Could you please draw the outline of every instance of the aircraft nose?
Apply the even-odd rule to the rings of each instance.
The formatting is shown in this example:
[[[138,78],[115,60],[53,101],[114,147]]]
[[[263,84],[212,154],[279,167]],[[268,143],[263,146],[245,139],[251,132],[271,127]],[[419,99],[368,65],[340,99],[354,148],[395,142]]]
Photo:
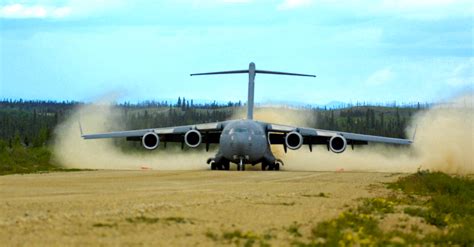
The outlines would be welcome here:
[[[249,140],[249,136],[244,134],[236,134],[232,136],[231,140],[232,146],[234,150],[235,154],[240,155],[245,155],[245,152],[248,146]]]

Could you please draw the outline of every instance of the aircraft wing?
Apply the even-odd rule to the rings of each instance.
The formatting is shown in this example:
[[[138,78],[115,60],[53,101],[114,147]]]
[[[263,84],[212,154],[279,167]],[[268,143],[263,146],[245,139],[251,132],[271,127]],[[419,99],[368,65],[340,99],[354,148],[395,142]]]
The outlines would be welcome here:
[[[81,134],[82,138],[87,139],[94,139],[117,138],[125,138],[132,141],[139,141],[146,133],[153,132],[157,134],[162,142],[183,142],[184,134],[188,131],[194,129],[200,131],[203,136],[203,142],[210,143],[219,143],[220,134],[226,122],[216,122],[214,123],[210,123],[190,125],[159,128],[142,129],[138,130],[120,131],[103,133],[89,134],[82,134],[82,127],[81,130]]]
[[[298,132],[302,135],[304,140],[302,144],[316,144],[327,144],[330,138],[337,135],[342,136],[346,139],[348,145],[365,145],[370,142],[375,143],[382,143],[404,145],[408,145],[414,142],[413,140],[396,138],[368,135],[344,132],[318,129],[310,128],[302,128],[291,126],[275,124],[267,124],[267,131],[270,132],[270,144],[284,144],[285,142],[284,138],[286,133],[294,131]]]

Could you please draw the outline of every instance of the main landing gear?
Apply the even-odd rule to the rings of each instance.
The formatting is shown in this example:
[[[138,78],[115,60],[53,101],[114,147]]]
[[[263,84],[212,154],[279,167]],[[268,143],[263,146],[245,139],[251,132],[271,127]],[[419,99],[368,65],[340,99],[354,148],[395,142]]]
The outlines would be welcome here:
[[[267,170],[272,171],[278,171],[280,170],[280,166],[283,166],[284,164],[282,160],[278,159],[276,159],[275,162],[271,163],[272,162],[265,162],[267,161],[262,162],[262,169],[263,171]]]
[[[225,161],[223,160],[219,162],[216,162],[213,158],[209,158],[206,163],[211,165],[211,170],[230,170],[230,163],[229,161]]]
[[[216,162],[214,158],[210,158],[207,160],[207,164],[211,164],[210,165],[211,170],[230,170],[230,161],[223,159],[218,162]],[[271,162],[263,161],[262,164],[262,170],[265,171],[265,170],[272,171],[278,171],[280,170],[280,166],[284,165],[283,161],[279,159],[276,159],[273,163]],[[241,159],[237,165],[237,171],[245,171],[245,164],[243,160]]]

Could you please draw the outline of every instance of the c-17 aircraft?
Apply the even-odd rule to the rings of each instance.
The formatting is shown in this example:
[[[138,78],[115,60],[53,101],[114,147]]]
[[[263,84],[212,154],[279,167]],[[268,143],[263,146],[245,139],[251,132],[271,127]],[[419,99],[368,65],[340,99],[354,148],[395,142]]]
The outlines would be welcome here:
[[[280,165],[283,165],[282,161],[276,158],[271,151],[271,145],[283,145],[285,152],[289,149],[296,150],[307,144],[311,152],[314,145],[326,145],[327,149],[335,153],[341,153],[345,151],[347,146],[366,145],[370,142],[404,145],[412,144],[411,140],[359,134],[277,124],[258,121],[253,120],[254,100],[254,83],[256,74],[267,74],[312,77],[316,75],[291,73],[261,70],[257,70],[255,64],[251,62],[248,69],[242,70],[215,72],[192,74],[190,76],[229,74],[236,74],[245,73],[249,75],[248,87],[247,118],[243,119],[193,125],[123,131],[95,134],[83,134],[81,129],[81,134],[84,139],[119,138],[125,138],[129,141],[140,141],[145,149],[152,150],[157,149],[160,143],[174,142],[181,143],[183,149],[185,144],[191,148],[195,148],[204,143],[208,152],[210,144],[220,144],[216,156],[208,159],[207,163],[211,165],[211,170],[230,170],[230,162],[235,163],[239,171],[245,170],[245,164],[255,165],[261,163],[261,170],[280,170]]]

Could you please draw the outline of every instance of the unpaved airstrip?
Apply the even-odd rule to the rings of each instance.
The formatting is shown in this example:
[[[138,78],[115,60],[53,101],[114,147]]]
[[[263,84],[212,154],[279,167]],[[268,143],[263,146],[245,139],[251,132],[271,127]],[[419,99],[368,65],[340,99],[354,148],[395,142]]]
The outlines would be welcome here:
[[[168,246],[172,245],[193,246],[221,245],[228,243],[220,237],[230,232],[240,231],[248,235],[265,236],[265,242],[274,245],[288,245],[295,236],[291,232],[291,226],[298,226],[299,231],[308,232],[319,222],[335,217],[349,207],[357,205],[357,199],[384,195],[388,193],[383,184],[397,179],[401,174],[379,173],[332,172],[291,172],[287,171],[273,172],[249,171],[243,172],[225,171],[107,171],[92,171],[0,176],[0,245],[6,246],[125,245],[136,246],[149,245]]]

